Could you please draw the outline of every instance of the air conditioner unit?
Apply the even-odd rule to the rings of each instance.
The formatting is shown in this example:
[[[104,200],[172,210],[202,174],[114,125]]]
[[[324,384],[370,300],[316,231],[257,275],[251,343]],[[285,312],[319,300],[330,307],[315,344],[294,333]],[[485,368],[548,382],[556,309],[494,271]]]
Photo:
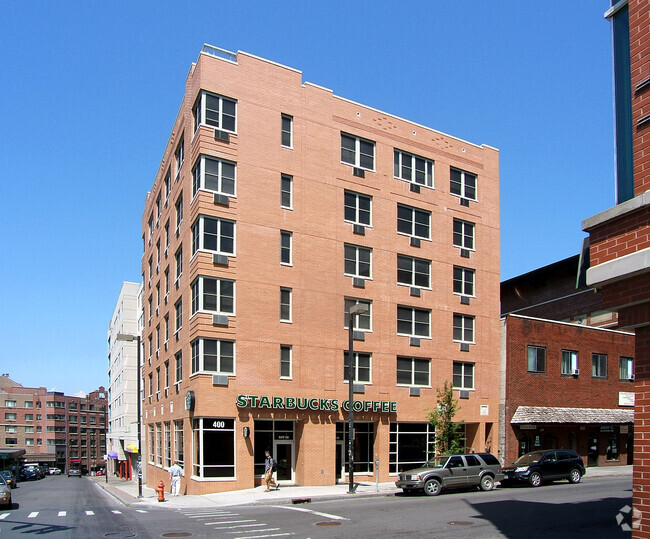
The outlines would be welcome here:
[[[580,374],[580,373],[579,369],[574,369],[573,374],[574,375],[576,376]]]

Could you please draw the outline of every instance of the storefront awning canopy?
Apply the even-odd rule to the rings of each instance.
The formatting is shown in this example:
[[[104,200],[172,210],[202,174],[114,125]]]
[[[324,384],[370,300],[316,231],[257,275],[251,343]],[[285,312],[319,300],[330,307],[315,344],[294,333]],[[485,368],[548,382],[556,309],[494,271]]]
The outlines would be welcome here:
[[[511,424],[556,424],[560,423],[569,424],[629,424],[634,422],[634,409],[615,409],[581,408],[547,407],[523,406],[519,406],[512,418]]]

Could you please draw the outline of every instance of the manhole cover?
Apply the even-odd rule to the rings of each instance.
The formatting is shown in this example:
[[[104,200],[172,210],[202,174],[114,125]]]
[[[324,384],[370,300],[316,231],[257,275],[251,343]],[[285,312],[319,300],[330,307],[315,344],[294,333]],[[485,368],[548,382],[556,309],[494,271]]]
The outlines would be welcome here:
[[[169,532],[162,535],[162,537],[178,538],[179,537],[188,537],[192,535],[191,533],[187,532]]]
[[[327,521],[323,522],[318,522],[317,521],[316,526],[337,526],[341,524],[340,522],[336,521]]]
[[[447,524],[454,525],[469,526],[474,524],[473,522],[469,521],[452,521]]]
[[[127,538],[136,537],[136,534],[129,532],[110,532],[112,533],[108,533],[104,534],[104,537],[117,538]]]

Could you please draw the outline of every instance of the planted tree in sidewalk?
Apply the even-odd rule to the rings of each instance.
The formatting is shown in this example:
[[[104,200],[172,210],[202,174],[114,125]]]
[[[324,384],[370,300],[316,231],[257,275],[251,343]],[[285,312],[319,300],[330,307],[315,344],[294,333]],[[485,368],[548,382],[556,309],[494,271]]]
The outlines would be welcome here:
[[[431,425],[434,427],[436,436],[436,453],[442,455],[461,452],[464,451],[462,435],[461,430],[464,422],[454,422],[454,418],[460,409],[458,403],[453,394],[453,386],[451,382],[445,381],[442,388],[436,388],[437,398],[437,407],[429,412],[427,417]]]

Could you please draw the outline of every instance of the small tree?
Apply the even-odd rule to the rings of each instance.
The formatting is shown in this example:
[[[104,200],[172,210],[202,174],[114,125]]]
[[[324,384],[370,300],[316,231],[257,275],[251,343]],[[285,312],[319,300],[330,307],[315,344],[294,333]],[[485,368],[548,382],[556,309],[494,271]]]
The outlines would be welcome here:
[[[456,414],[460,409],[456,400],[453,395],[453,386],[451,382],[445,381],[442,388],[436,388],[437,398],[437,407],[433,410],[429,412],[427,418],[435,430],[436,438],[436,453],[441,455],[462,452],[464,449],[460,432],[463,423],[453,421]]]

